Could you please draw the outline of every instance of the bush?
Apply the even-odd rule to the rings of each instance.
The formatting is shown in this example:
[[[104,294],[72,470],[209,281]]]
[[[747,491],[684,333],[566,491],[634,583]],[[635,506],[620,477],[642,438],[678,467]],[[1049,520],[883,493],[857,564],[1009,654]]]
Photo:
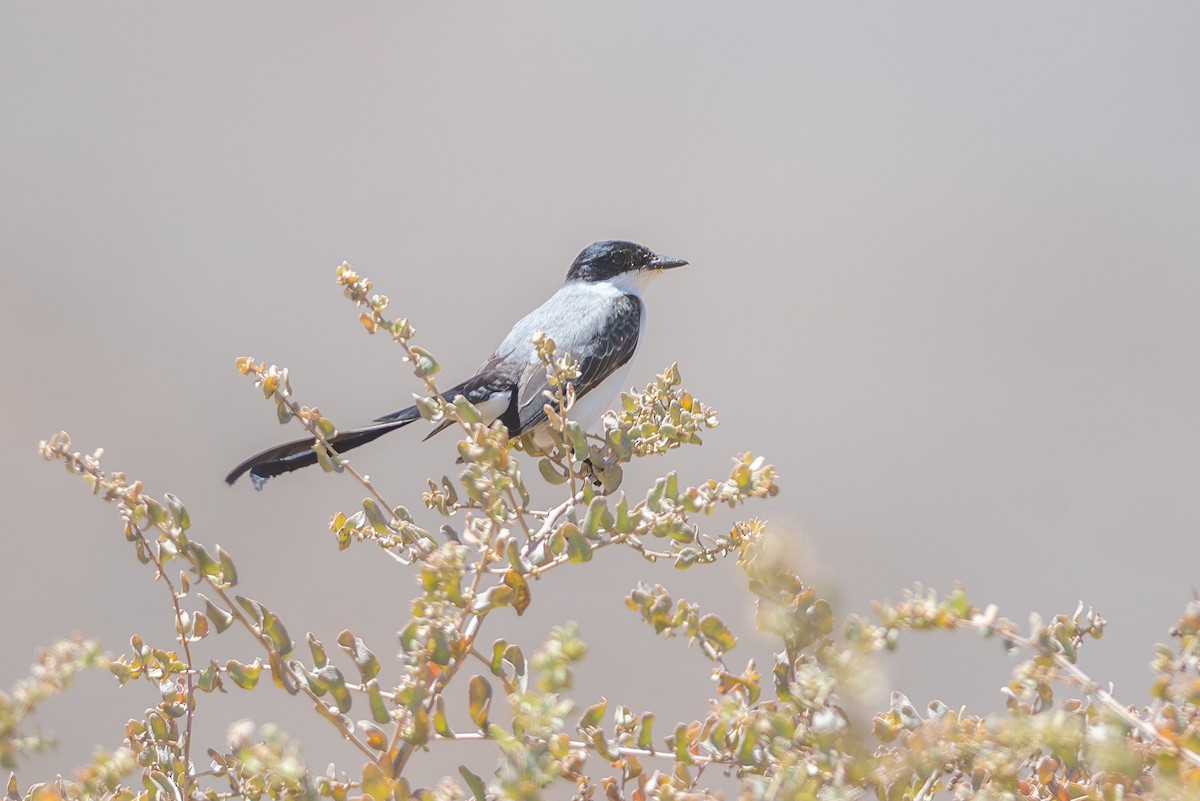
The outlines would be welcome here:
[[[333,516],[330,528],[342,548],[365,541],[412,567],[420,589],[399,629],[400,659],[386,667],[360,638],[344,630],[331,650],[310,634],[299,647],[271,608],[242,594],[233,557],[193,539],[188,511],[176,496],[151,497],[141,482],[102,469],[100,451],[85,456],[61,432],[40,445],[44,458],[62,463],[120,512],[126,538],[168,592],[178,638],[170,647],[155,647],[133,635],[131,655],[105,657],[97,644],[80,639],[58,643],[39,657],[35,675],[0,698],[0,764],[14,768],[21,755],[48,746],[47,737],[22,733],[21,725],[42,699],[66,688],[79,668],[108,668],[120,683],[149,681],[163,700],[125,728],[124,746],[98,756],[74,776],[20,790],[10,777],[8,798],[304,798],[533,799],[572,792],[575,799],[702,799],[717,775],[731,776],[746,799],[839,798],[924,799],[945,790],[957,797],[1040,798],[1200,797],[1200,678],[1196,677],[1200,603],[1193,603],[1154,660],[1153,701],[1143,709],[1126,706],[1083,673],[1077,663],[1079,647],[1104,632],[1105,620],[1081,605],[1073,615],[1033,621],[1026,635],[990,607],[979,609],[957,588],[944,598],[918,587],[897,605],[876,604],[871,618],[850,615],[839,628],[830,605],[795,573],[760,521],[751,517],[719,535],[702,533],[697,522],[717,509],[777,494],[775,469],[750,453],[737,456],[728,477],[687,488],[668,472],[636,500],[618,492],[628,461],[695,444],[717,416],[684,389],[674,366],[641,391],[625,394],[597,437],[569,419],[577,365],[543,336],[536,343],[552,389],[548,410],[555,443],[548,451],[482,423],[479,412],[462,399],[449,404],[436,393],[437,360],[414,344],[411,324],[385,317],[387,300],[344,264],[337,279],[368,331],[391,333],[430,395],[420,406],[424,417],[459,427],[462,468],[458,481],[431,481],[422,496],[425,514],[446,519],[434,535],[405,507],[391,503],[328,444],[337,429],[318,410],[295,403],[286,371],[245,357],[237,365],[275,404],[280,421],[298,420],[312,436],[323,468],[353,475],[369,495],[358,510]],[[538,652],[528,655],[502,638],[506,607],[521,615],[532,602],[528,581],[551,570],[586,570],[596,552],[615,545],[684,570],[732,557],[744,572],[757,609],[756,625],[778,644],[764,677],[752,659],[740,670],[727,660],[738,639],[722,619],[658,586],[638,585],[625,599],[630,609],[662,636],[685,635],[709,660],[716,685],[706,718],[664,726],[653,715],[602,702],[581,709],[571,697],[573,667],[588,650],[572,623],[553,629]],[[1007,686],[1008,716],[980,719],[934,701],[922,714],[899,692],[868,727],[854,725],[845,710],[873,680],[879,652],[895,648],[903,631],[971,629],[1027,654]],[[231,686],[253,691],[265,676],[289,694],[303,699],[361,753],[362,761],[317,775],[306,769],[295,742],[276,729],[235,724],[219,749],[193,743],[192,717],[205,695]],[[463,769],[432,788],[413,788],[405,777],[410,761],[434,740],[486,741],[494,746],[499,767],[485,778]],[[262,648],[254,663],[193,661],[191,644],[239,628]],[[563,500],[550,509],[533,510],[517,451],[536,461],[538,481],[557,487]],[[462,704],[469,714],[471,731],[452,731],[446,710]]]

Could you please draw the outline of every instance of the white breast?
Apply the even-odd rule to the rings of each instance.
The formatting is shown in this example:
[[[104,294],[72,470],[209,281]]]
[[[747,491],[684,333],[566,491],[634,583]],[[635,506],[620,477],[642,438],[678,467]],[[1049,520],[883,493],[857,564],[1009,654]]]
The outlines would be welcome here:
[[[572,289],[574,293],[589,295],[596,302],[585,305],[589,308],[603,309],[618,296],[626,294],[636,296],[641,303],[641,314],[637,344],[631,358],[618,368],[591,391],[577,398],[568,416],[590,433],[599,433],[601,420],[605,412],[611,408],[621,392],[630,388],[627,383],[629,373],[644,338],[647,317],[646,306],[640,291],[645,283],[631,279],[625,275],[609,281],[574,285]],[[579,339],[566,335],[565,340]],[[587,329],[586,324],[577,329]]]
[[[633,356],[582,398],[578,398],[568,416],[586,429],[590,433],[597,433],[603,414],[610,409],[621,392],[629,389],[627,381],[630,370],[643,341],[647,322],[646,305],[641,295],[641,290],[648,281],[640,271],[631,278],[628,274],[622,275],[608,281],[591,285],[597,293],[609,299],[621,294],[634,295],[641,304],[638,338]],[[656,275],[658,271],[649,271]]]
[[[611,408],[621,392],[629,388],[626,382],[632,363],[632,359],[619,368],[593,389],[582,397],[577,399],[568,416],[580,424],[588,433],[599,433],[601,420],[605,412]]]

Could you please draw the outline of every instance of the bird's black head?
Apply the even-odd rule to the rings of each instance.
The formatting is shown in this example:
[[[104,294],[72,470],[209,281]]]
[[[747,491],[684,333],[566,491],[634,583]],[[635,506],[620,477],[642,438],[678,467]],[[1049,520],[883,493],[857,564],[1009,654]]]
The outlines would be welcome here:
[[[569,269],[566,281],[599,282],[625,274],[646,274],[660,270],[687,265],[685,260],[658,255],[644,246],[628,241],[609,240],[592,243],[581,252]]]

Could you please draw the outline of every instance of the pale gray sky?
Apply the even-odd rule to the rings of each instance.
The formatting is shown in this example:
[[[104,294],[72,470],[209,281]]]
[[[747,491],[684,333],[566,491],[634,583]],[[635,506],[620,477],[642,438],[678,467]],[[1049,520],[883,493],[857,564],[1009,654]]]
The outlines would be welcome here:
[[[79,630],[121,652],[133,632],[168,646],[172,629],[166,595],[135,560],[112,511],[35,455],[36,441],[66,427],[81,448],[107,447],[107,463],[187,501],[199,541],[219,542],[237,557],[245,592],[277,610],[299,638],[309,628],[328,643],[349,626],[386,658],[413,587],[410,574],[361,547],[338,555],[324,521],[362,496],[352,480],[312,473],[273,482],[261,495],[219,480],[237,460],[294,432],[283,428],[232,362],[243,353],[290,366],[298,397],[348,426],[398,407],[416,387],[392,346],[365,338],[331,280],[344,258],[388,292],[453,378],[471,372],[514,320],[553,291],[576,252],[593,239],[630,238],[693,263],[650,291],[650,338],[631,375],[639,384],[675,360],[692,390],[722,413],[706,447],[634,470],[626,487],[672,467],[688,482],[726,473],[729,455],[749,448],[779,465],[781,496],[751,509],[814,553],[844,615],[920,581],[947,591],[956,579],[1018,620],[1094,602],[1112,626],[1084,655],[1085,666],[1129,702],[1144,702],[1151,652],[1198,586],[1200,231],[1198,7],[1189,3],[765,4],[541,2],[513,4],[0,5],[0,240],[4,392],[3,499],[10,512],[0,593],[0,687],[22,676],[38,645]],[[553,624],[576,618],[595,650],[580,675],[581,694],[689,720],[706,712],[688,701],[710,689],[703,657],[641,629],[621,598],[641,578],[718,609],[740,634],[753,628],[749,602],[731,565],[683,573],[606,555],[589,573],[541,581],[513,636],[534,644]],[[998,710],[1011,660],[970,636],[909,637],[885,665],[911,699]],[[150,690],[92,676],[38,719],[63,737],[63,749],[20,772],[26,781],[73,769],[95,745],[118,746],[124,721],[155,701]],[[279,721],[304,738],[312,767],[357,758],[302,705],[266,687],[203,706],[199,732],[212,740],[237,716]],[[424,476],[453,471],[453,443],[400,432],[354,459],[417,507]],[[490,758],[439,746],[418,781],[466,761],[484,773]],[[253,658],[254,646],[231,632],[200,649],[202,656]],[[747,638],[732,660],[767,654]]]

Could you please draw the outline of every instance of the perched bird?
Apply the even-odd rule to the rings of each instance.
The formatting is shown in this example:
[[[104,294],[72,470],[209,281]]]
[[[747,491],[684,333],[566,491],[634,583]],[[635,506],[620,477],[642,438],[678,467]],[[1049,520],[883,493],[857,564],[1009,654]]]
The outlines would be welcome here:
[[[463,395],[479,409],[487,423],[500,419],[512,437],[534,430],[546,421],[544,392],[549,386],[532,340],[538,331],[554,339],[558,353],[568,353],[580,363],[581,376],[574,381],[576,399],[570,417],[586,427],[597,422],[621,390],[644,333],[646,317],[640,292],[663,270],[688,264],[685,260],[657,255],[646,247],[628,241],[602,241],[591,244],[580,253],[567,272],[565,283],[543,304],[517,322],[490,358],[469,378],[441,393],[450,402]],[[256,489],[260,489],[267,479],[318,462],[311,437],[270,448],[242,462],[227,475],[226,482],[231,485],[247,471]],[[411,406],[376,419],[371,425],[338,433],[329,443],[340,453],[355,448],[420,418],[416,406]]]

